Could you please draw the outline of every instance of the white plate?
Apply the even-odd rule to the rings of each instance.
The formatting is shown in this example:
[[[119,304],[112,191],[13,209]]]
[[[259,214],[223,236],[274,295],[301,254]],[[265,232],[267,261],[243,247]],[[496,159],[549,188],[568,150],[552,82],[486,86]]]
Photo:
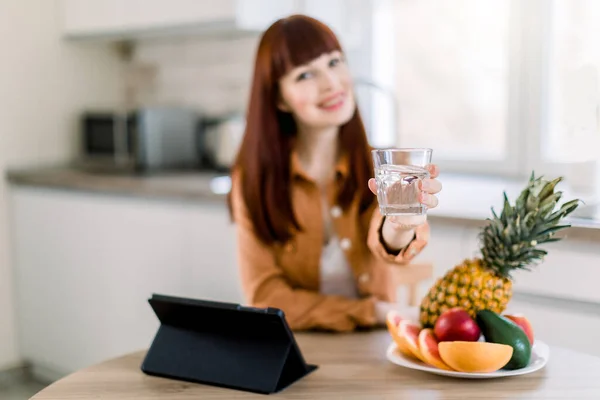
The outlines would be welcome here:
[[[387,359],[394,364],[411,369],[419,370],[439,375],[462,378],[475,379],[485,379],[507,377],[528,374],[539,370],[545,366],[549,359],[549,346],[542,341],[536,340],[533,347],[530,362],[528,366],[517,370],[500,370],[488,373],[467,373],[455,371],[449,371],[430,366],[420,361],[408,358],[399,351],[397,351],[395,343],[391,343],[387,350]]]

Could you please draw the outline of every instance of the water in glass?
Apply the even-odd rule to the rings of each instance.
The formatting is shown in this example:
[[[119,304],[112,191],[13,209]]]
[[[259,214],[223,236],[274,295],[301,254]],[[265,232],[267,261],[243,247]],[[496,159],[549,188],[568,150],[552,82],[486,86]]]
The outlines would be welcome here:
[[[429,177],[429,171],[422,167],[407,165],[397,165],[385,164],[375,169],[376,178],[378,186],[378,201],[380,206],[380,210],[383,215],[422,215],[426,213],[427,207],[419,202],[419,181]]]

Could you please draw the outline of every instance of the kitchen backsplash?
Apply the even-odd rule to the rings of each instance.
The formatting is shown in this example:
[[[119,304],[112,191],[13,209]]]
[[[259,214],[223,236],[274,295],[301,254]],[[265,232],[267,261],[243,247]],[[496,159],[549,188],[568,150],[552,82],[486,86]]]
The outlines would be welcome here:
[[[135,45],[126,80],[133,100],[138,105],[186,105],[198,108],[201,112],[210,115],[218,115],[231,112],[244,111],[247,103],[255,53],[259,40],[259,36],[218,37],[214,36],[139,42]]]

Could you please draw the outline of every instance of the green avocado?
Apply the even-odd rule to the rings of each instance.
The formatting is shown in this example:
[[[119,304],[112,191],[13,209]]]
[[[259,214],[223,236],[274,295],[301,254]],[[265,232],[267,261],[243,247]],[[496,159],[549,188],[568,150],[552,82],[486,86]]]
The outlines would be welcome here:
[[[502,316],[490,310],[481,310],[477,312],[476,320],[487,342],[510,345],[513,349],[513,354],[510,360],[503,368],[509,370],[513,370],[526,367],[530,362],[532,347],[526,334],[519,326],[509,319]]]

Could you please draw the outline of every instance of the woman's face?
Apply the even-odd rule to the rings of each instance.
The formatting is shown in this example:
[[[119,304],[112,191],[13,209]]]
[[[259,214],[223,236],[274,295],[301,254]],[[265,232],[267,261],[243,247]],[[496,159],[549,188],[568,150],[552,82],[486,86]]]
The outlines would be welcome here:
[[[308,63],[295,68],[280,79],[280,97],[278,108],[293,115],[296,122],[301,128],[310,129],[323,129],[344,124],[351,118],[355,110],[355,101],[353,93],[351,76],[342,54],[338,50],[324,54]]]

